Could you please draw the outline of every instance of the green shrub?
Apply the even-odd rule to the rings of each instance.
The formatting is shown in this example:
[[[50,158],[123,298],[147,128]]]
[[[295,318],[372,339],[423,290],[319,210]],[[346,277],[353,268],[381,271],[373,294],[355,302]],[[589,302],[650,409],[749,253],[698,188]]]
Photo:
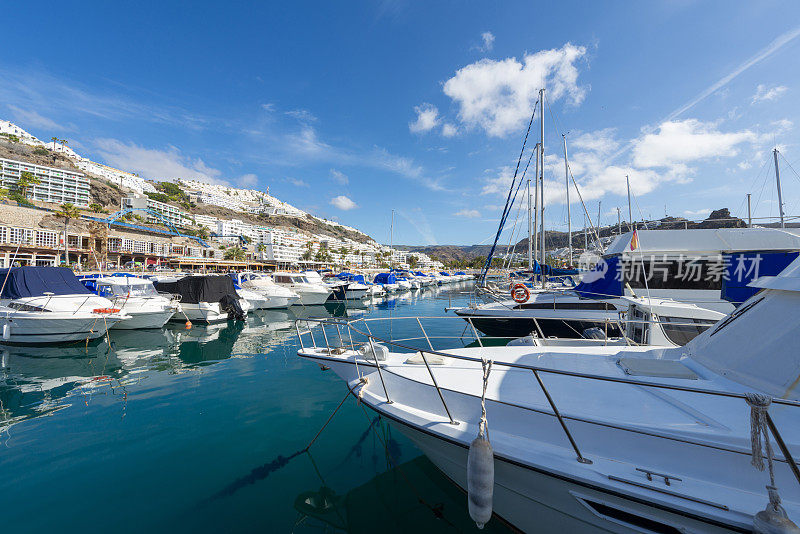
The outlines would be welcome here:
[[[33,154],[43,156],[47,156],[51,153],[50,152],[49,150],[43,147],[37,147],[33,150]]]

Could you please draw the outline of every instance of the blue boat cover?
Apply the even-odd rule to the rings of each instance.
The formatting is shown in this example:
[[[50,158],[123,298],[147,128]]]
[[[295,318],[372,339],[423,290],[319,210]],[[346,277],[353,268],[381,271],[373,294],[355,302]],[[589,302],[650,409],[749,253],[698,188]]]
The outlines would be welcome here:
[[[585,273],[582,282],[576,286],[575,290],[580,296],[588,298],[601,299],[623,295],[623,287],[621,278],[618,274],[619,256],[612,256],[597,264],[593,270]]]
[[[396,277],[394,273],[379,273],[375,276],[374,281],[375,283],[386,284],[392,284],[396,283]]]
[[[366,284],[364,276],[360,274],[355,274],[347,272],[343,272],[337,275],[340,280],[359,283]]]
[[[5,279],[5,285],[0,296],[3,299],[13,299],[37,296],[43,296],[46,291],[57,295],[90,294],[92,293],[80,282],[71,269],[64,267],[43,267],[19,267],[0,269],[0,285]]]
[[[779,274],[793,261],[798,257],[798,252],[748,252],[723,255],[725,268],[722,284],[721,297],[737,306],[759,291],[759,288],[746,287],[749,283],[762,276],[774,276]]]

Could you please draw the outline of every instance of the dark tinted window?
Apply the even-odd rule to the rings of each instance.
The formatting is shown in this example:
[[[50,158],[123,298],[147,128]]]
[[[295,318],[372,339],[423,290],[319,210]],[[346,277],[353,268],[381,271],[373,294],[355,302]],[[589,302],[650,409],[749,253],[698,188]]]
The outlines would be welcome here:
[[[602,301],[589,301],[585,302],[565,302],[537,303],[526,303],[515,306],[515,309],[539,309],[562,310],[588,310],[611,311],[615,311],[616,309],[612,304]]]
[[[620,263],[620,270],[622,277],[622,281],[630,284],[632,288],[645,288],[645,281],[649,289],[687,289],[718,290],[722,289],[722,282],[725,269],[725,264],[722,258],[698,260],[690,258],[665,259],[661,256],[645,256],[641,258],[628,258]]]
[[[715,321],[699,319],[695,319],[676,317],[660,317],[661,325],[667,337],[674,343],[680,346],[684,345],[713,325]]]

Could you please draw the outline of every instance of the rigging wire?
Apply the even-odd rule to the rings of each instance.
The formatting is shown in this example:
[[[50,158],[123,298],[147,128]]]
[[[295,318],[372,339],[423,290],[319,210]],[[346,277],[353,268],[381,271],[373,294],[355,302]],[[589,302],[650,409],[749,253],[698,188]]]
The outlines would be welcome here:
[[[501,219],[493,244],[487,257],[485,265],[479,280],[481,284],[485,283],[485,278],[490,267],[496,247],[512,205],[511,195],[514,188],[522,158],[524,153],[531,127],[536,113],[536,107],[539,102],[538,98],[533,109],[520,154],[518,160]],[[516,199],[516,191],[513,198]],[[517,186],[517,193],[520,187]],[[520,179],[520,184],[523,182]]]

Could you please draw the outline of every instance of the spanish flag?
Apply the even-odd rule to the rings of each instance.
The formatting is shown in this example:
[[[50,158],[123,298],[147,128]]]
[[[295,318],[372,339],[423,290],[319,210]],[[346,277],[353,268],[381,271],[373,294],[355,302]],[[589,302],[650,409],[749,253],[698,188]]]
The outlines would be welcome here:
[[[636,250],[639,246],[639,242],[637,233],[636,229],[634,229],[632,238],[630,242],[630,249],[631,251]]]

